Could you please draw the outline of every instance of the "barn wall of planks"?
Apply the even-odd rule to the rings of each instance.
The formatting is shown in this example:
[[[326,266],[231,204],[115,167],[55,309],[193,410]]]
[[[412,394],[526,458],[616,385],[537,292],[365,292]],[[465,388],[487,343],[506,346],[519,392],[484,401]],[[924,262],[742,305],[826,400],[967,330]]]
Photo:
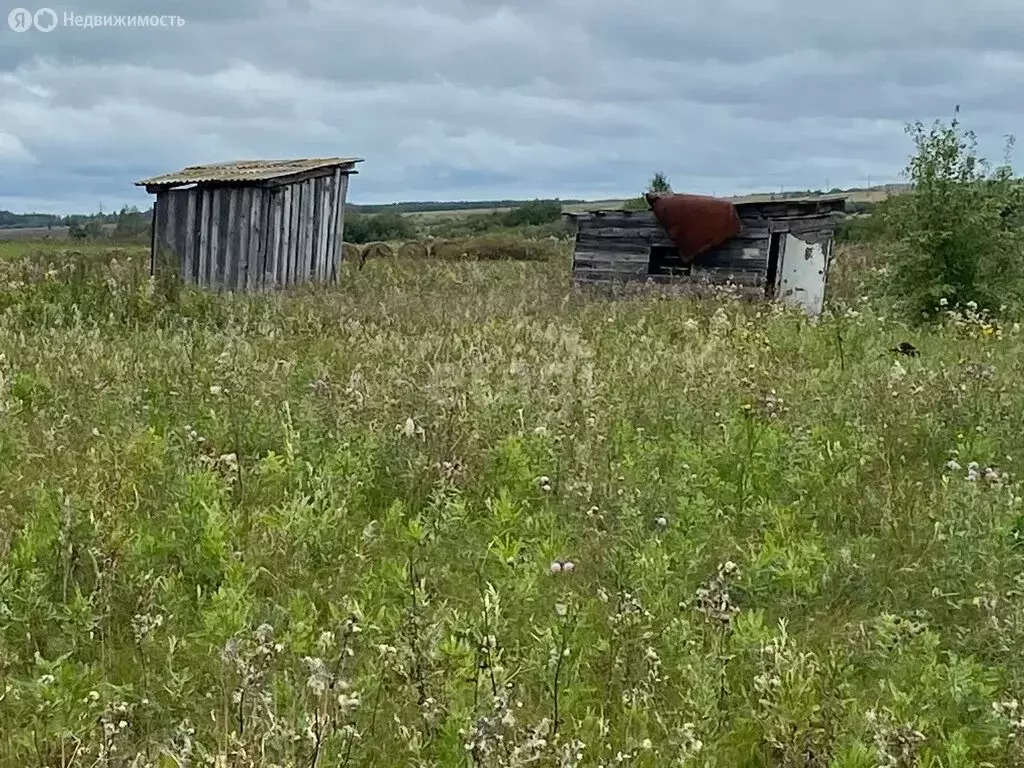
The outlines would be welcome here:
[[[836,225],[835,214],[843,209],[843,198],[738,203],[736,207],[742,224],[740,233],[722,245],[698,256],[686,269],[658,269],[655,264],[656,254],[674,254],[675,248],[668,234],[650,211],[633,212],[618,210],[599,211],[569,215],[577,223],[573,259],[573,280],[578,283],[651,281],[661,283],[733,284],[742,288],[772,291],[771,254],[773,234],[787,232],[830,250]]]
[[[352,166],[339,165],[278,177],[255,180],[198,182],[183,188],[155,187],[152,271],[174,270],[184,283],[220,291],[245,292],[269,290],[309,283],[333,283],[338,279],[344,229],[344,209]]]

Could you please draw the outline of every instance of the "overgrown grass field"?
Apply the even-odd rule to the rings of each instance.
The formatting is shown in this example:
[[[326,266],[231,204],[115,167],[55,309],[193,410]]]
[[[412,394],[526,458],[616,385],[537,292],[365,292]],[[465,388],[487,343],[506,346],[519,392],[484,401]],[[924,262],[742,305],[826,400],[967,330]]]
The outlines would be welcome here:
[[[977,316],[959,315],[937,331],[910,331],[858,296],[841,251],[832,307],[819,323],[775,305],[648,296],[614,300],[570,291],[567,255],[542,263],[371,262],[343,272],[341,286],[263,298],[178,293],[148,280],[144,252],[3,243],[0,258],[0,764],[15,766],[523,766],[1019,766],[1024,742],[1024,556],[1018,467],[1024,454],[1023,337]],[[888,351],[905,339],[922,350],[916,359]]]

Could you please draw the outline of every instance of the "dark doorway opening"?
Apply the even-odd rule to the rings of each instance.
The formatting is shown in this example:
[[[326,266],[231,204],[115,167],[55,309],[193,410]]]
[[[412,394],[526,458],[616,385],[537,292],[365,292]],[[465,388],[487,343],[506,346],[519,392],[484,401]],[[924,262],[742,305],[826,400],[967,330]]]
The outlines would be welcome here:
[[[767,272],[766,276],[765,291],[766,296],[770,299],[775,298],[777,287],[778,272],[783,238],[786,233],[771,233],[769,246]]]
[[[692,274],[692,265],[684,263],[678,249],[674,246],[666,245],[652,245],[649,252],[648,274],[653,275],[680,276],[687,276]]]

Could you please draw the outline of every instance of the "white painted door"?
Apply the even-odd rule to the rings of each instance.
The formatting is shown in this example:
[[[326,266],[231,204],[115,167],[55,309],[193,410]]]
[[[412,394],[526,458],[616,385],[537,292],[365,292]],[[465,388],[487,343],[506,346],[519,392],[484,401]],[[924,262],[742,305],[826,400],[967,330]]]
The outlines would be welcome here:
[[[806,242],[787,232],[782,249],[778,296],[785,302],[803,307],[812,316],[818,316],[823,309],[828,254],[821,244]]]

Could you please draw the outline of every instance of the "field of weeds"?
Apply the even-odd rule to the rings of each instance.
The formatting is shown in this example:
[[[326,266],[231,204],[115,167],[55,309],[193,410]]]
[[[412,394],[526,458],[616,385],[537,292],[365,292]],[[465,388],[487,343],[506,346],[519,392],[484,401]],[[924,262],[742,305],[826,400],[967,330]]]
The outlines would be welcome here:
[[[817,324],[777,306],[648,297],[614,301],[571,293],[566,259],[535,263],[378,260],[344,270],[339,288],[251,298],[191,294],[149,283],[142,251],[62,252],[59,247],[5,242],[0,258],[0,764],[32,766],[614,766],[1011,766],[1024,761],[1024,558],[1018,465],[1024,453],[1023,337],[975,312],[951,317],[943,331],[913,334],[852,293]],[[919,357],[898,357],[888,350],[906,339],[922,350]]]

